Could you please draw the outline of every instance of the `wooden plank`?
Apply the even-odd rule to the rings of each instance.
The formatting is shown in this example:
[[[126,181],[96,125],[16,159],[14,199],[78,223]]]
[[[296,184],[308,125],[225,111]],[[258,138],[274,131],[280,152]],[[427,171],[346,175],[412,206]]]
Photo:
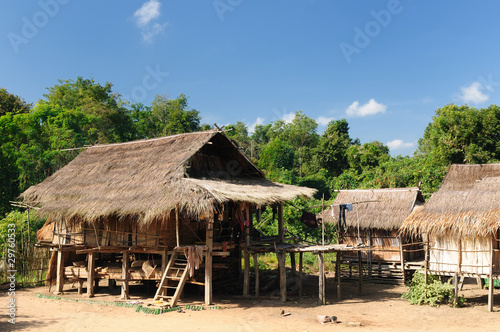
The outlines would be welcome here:
[[[91,252],[87,254],[88,263],[87,278],[87,296],[90,297],[94,297],[94,289],[95,269],[95,252]]]
[[[425,284],[428,284],[429,264],[429,256],[430,258],[429,252],[430,248],[429,243],[429,234],[427,234],[426,237],[425,249],[424,268],[424,274],[425,272],[424,280]]]
[[[64,264],[63,251],[61,250],[57,250],[57,260],[56,281],[56,289],[55,294],[59,294],[63,292],[64,282]]]
[[[340,252],[337,252],[336,270],[337,284],[337,296],[338,300],[341,300],[341,272],[340,274],[341,261],[342,257]]]
[[[180,245],[180,231],[179,218],[178,209],[175,210],[176,224],[175,222],[176,230],[176,246],[179,247]],[[207,226],[207,231],[208,229],[208,224]]]
[[[493,244],[495,240],[495,236],[492,236],[490,242],[491,240],[490,251],[490,268],[489,281],[488,302],[488,311],[491,312],[493,311],[494,299],[494,282],[493,277],[494,257]]]
[[[258,297],[259,295],[260,282],[259,279],[259,273],[258,258],[257,253],[253,253],[252,256],[253,256],[255,279],[255,296]]]
[[[320,304],[325,305],[326,303],[326,297],[325,293],[326,289],[325,284],[325,279],[324,258],[324,254],[325,253],[321,252],[318,254],[319,272],[319,300]]]
[[[358,265],[359,277],[358,290],[358,294],[360,295],[362,294],[363,284],[362,286],[363,280],[363,268],[361,256],[361,251],[359,251],[357,252],[358,260]]]
[[[129,272],[128,274],[130,262],[129,257],[129,253],[128,251],[124,251],[122,255],[122,279],[124,279],[124,281],[122,281],[121,290],[121,299],[125,300],[130,298],[129,295],[129,283],[126,279],[130,278],[129,277]]]
[[[299,290],[299,297],[302,297],[303,293],[303,272],[302,274],[303,266],[303,252],[299,252]]]
[[[407,284],[406,283],[405,266],[404,251],[402,244],[402,237],[400,234],[398,238],[399,240],[400,259],[401,265],[401,270],[402,274],[403,284]]]
[[[205,255],[205,304],[208,305],[212,304],[213,287],[212,280],[212,274],[213,270],[212,265],[213,238],[214,219],[215,217],[213,214],[207,221],[206,237],[206,241],[207,249]]]

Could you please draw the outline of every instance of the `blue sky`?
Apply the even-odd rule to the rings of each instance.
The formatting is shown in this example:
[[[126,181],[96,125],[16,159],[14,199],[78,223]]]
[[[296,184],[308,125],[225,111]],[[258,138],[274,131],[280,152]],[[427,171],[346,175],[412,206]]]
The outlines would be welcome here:
[[[411,155],[436,109],[450,103],[467,104],[478,108],[500,103],[500,73],[499,62],[500,2],[391,0],[377,1],[280,0],[270,1],[247,0],[169,1],[110,1],[43,0],[39,1],[1,1],[0,9],[0,86],[34,104],[59,79],[91,78],[101,83],[112,82],[115,90],[131,101],[149,104],[158,93],[174,98],[183,93],[190,97],[189,106],[200,111],[204,123],[221,125],[243,120],[250,128],[257,123],[268,123],[283,117],[286,121],[299,109],[318,122],[320,134],[330,120],[346,118],[350,127],[350,136],[364,143],[377,140],[389,145],[392,155]]]

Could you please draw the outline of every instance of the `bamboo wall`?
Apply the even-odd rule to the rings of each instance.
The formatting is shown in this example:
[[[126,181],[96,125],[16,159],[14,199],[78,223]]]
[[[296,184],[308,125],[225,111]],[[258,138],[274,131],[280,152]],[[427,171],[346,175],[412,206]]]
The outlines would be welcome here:
[[[490,273],[491,255],[491,237],[460,237],[455,234],[449,232],[441,236],[437,236],[432,234],[429,237],[429,269],[432,271],[452,273],[456,272],[478,274],[486,275]],[[494,272],[500,272],[500,256],[498,252],[494,252]],[[494,249],[498,249],[498,239],[493,243]]]

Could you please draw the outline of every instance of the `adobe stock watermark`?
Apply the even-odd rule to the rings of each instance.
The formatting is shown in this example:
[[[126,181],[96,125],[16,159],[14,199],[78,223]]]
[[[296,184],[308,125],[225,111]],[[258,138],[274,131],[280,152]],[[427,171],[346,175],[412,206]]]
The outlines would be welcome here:
[[[355,33],[352,44],[345,42],[341,42],[339,45],[341,51],[348,64],[352,61],[353,54],[358,54],[371,43],[372,39],[376,37],[381,33],[382,29],[387,27],[391,23],[393,16],[401,13],[404,9],[399,0],[389,0],[387,4],[386,9],[382,9],[378,11],[373,10],[369,13],[373,19],[369,21],[364,25],[363,29],[357,26],[353,29]]]
[[[7,239],[5,240],[7,251],[6,250],[7,260],[6,258],[7,265],[7,269],[6,271],[8,283],[9,281],[8,295],[7,314],[9,318],[8,321],[11,325],[16,323],[17,304],[16,303],[16,259],[15,254],[16,256],[16,233],[15,224],[7,224]]]
[[[232,12],[235,8],[243,3],[243,0],[213,0],[212,4],[221,22],[225,21],[224,20],[224,16],[226,12]]]
[[[142,81],[142,85],[138,85],[132,88],[129,95],[124,95],[124,99],[135,102],[143,102],[151,91],[157,89],[164,79],[170,75],[169,73],[160,70],[160,66],[158,63],[154,69],[149,65],[145,67],[146,74],[143,77]]]
[[[39,33],[39,31],[49,23],[50,19],[55,17],[60,12],[60,5],[65,5],[71,0],[41,0],[37,2],[41,9],[35,12],[30,19],[24,16],[21,18],[22,24],[20,34],[13,32],[9,32],[7,36],[12,48],[17,55],[20,50],[20,45],[27,44]]]

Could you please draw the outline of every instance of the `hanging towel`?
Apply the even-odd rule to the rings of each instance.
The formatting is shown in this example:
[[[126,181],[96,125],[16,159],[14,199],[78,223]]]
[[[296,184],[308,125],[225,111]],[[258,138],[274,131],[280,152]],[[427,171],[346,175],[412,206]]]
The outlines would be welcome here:
[[[342,227],[342,223],[344,227],[344,231],[345,233],[347,229],[345,213],[346,209],[348,209],[347,204],[343,204],[339,205],[339,211],[338,228],[339,232]],[[352,209],[352,205],[351,203],[351,207]]]

